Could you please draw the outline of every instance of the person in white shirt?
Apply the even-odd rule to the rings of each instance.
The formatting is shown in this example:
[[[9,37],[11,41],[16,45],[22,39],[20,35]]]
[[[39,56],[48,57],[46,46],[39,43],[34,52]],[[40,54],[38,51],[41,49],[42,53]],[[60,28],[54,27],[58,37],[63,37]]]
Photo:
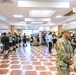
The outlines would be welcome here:
[[[53,43],[52,38],[53,40],[52,36],[52,32],[50,32],[47,37],[47,41],[49,45],[49,52],[52,53],[51,51],[52,49],[52,45]]]

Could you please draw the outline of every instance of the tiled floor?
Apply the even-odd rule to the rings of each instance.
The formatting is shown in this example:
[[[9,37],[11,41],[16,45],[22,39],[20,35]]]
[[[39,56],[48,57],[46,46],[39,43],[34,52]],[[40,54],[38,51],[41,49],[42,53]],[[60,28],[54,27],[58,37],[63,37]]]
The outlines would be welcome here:
[[[48,48],[43,46],[31,46],[31,48],[29,44],[28,46],[24,48],[22,47],[17,50],[17,51],[12,53],[12,55],[10,55],[8,59],[3,59],[5,58],[1,57],[0,62],[0,75],[56,75],[56,54],[50,54],[48,52]],[[71,69],[71,75],[74,75],[74,72],[72,68]],[[54,49],[53,48],[53,53],[54,53]]]

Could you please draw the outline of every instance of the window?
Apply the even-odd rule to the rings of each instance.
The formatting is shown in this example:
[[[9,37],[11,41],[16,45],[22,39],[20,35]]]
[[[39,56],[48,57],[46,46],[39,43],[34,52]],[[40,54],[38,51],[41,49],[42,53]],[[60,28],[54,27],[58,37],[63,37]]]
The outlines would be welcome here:
[[[39,33],[39,30],[33,30],[33,34],[35,34]]]
[[[23,36],[25,32],[26,34],[26,36],[30,37],[31,34],[38,34],[39,32],[39,30],[22,30],[22,34]]]
[[[28,37],[29,36],[32,34],[32,30],[27,30]]]
[[[22,32],[23,36],[25,32],[27,36],[28,35],[27,30],[23,30]]]

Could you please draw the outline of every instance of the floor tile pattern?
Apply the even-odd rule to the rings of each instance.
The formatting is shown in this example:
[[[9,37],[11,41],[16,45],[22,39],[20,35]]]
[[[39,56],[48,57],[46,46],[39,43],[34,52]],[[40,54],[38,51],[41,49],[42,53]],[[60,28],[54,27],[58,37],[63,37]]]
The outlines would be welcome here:
[[[2,56],[0,59],[0,75],[57,75],[56,72],[56,54],[52,53],[51,55],[48,51],[48,48],[44,46],[28,46],[26,47],[22,47],[16,50],[16,52],[14,52],[10,55],[8,59],[4,59]],[[71,72],[71,75],[74,75],[74,72],[72,68],[70,68]]]

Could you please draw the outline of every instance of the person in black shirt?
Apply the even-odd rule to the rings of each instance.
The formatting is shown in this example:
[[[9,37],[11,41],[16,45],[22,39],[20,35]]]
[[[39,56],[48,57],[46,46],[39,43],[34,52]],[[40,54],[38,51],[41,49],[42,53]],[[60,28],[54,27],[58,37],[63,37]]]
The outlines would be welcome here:
[[[14,34],[13,33],[12,39],[13,47],[13,51],[16,51],[16,40],[14,39],[16,39]]]
[[[73,53],[76,48],[76,43],[75,34],[71,34],[73,35],[69,38],[69,42],[70,41],[73,48]]]
[[[24,44],[26,44],[26,34],[24,32],[23,41],[23,46],[28,46]]]
[[[12,53],[13,47],[12,39],[12,35],[9,31],[8,35],[9,33],[8,37],[9,35],[9,52],[7,53]]]
[[[33,39],[33,35],[31,35],[30,41],[30,45],[32,45]]]
[[[3,50],[4,58],[8,58],[9,45],[9,38],[6,33],[2,34],[4,35],[1,39],[1,41],[3,45]]]
[[[43,43],[42,45],[45,45],[46,43],[46,34],[44,34],[42,35]]]
[[[39,37],[39,33],[37,36],[37,44],[38,46],[40,41]]]
[[[76,48],[76,42],[75,38],[74,38],[71,43],[73,48],[73,53]]]
[[[19,34],[19,47],[21,47],[21,36]]]
[[[19,37],[20,36],[16,35],[16,48],[18,48],[19,44]]]

